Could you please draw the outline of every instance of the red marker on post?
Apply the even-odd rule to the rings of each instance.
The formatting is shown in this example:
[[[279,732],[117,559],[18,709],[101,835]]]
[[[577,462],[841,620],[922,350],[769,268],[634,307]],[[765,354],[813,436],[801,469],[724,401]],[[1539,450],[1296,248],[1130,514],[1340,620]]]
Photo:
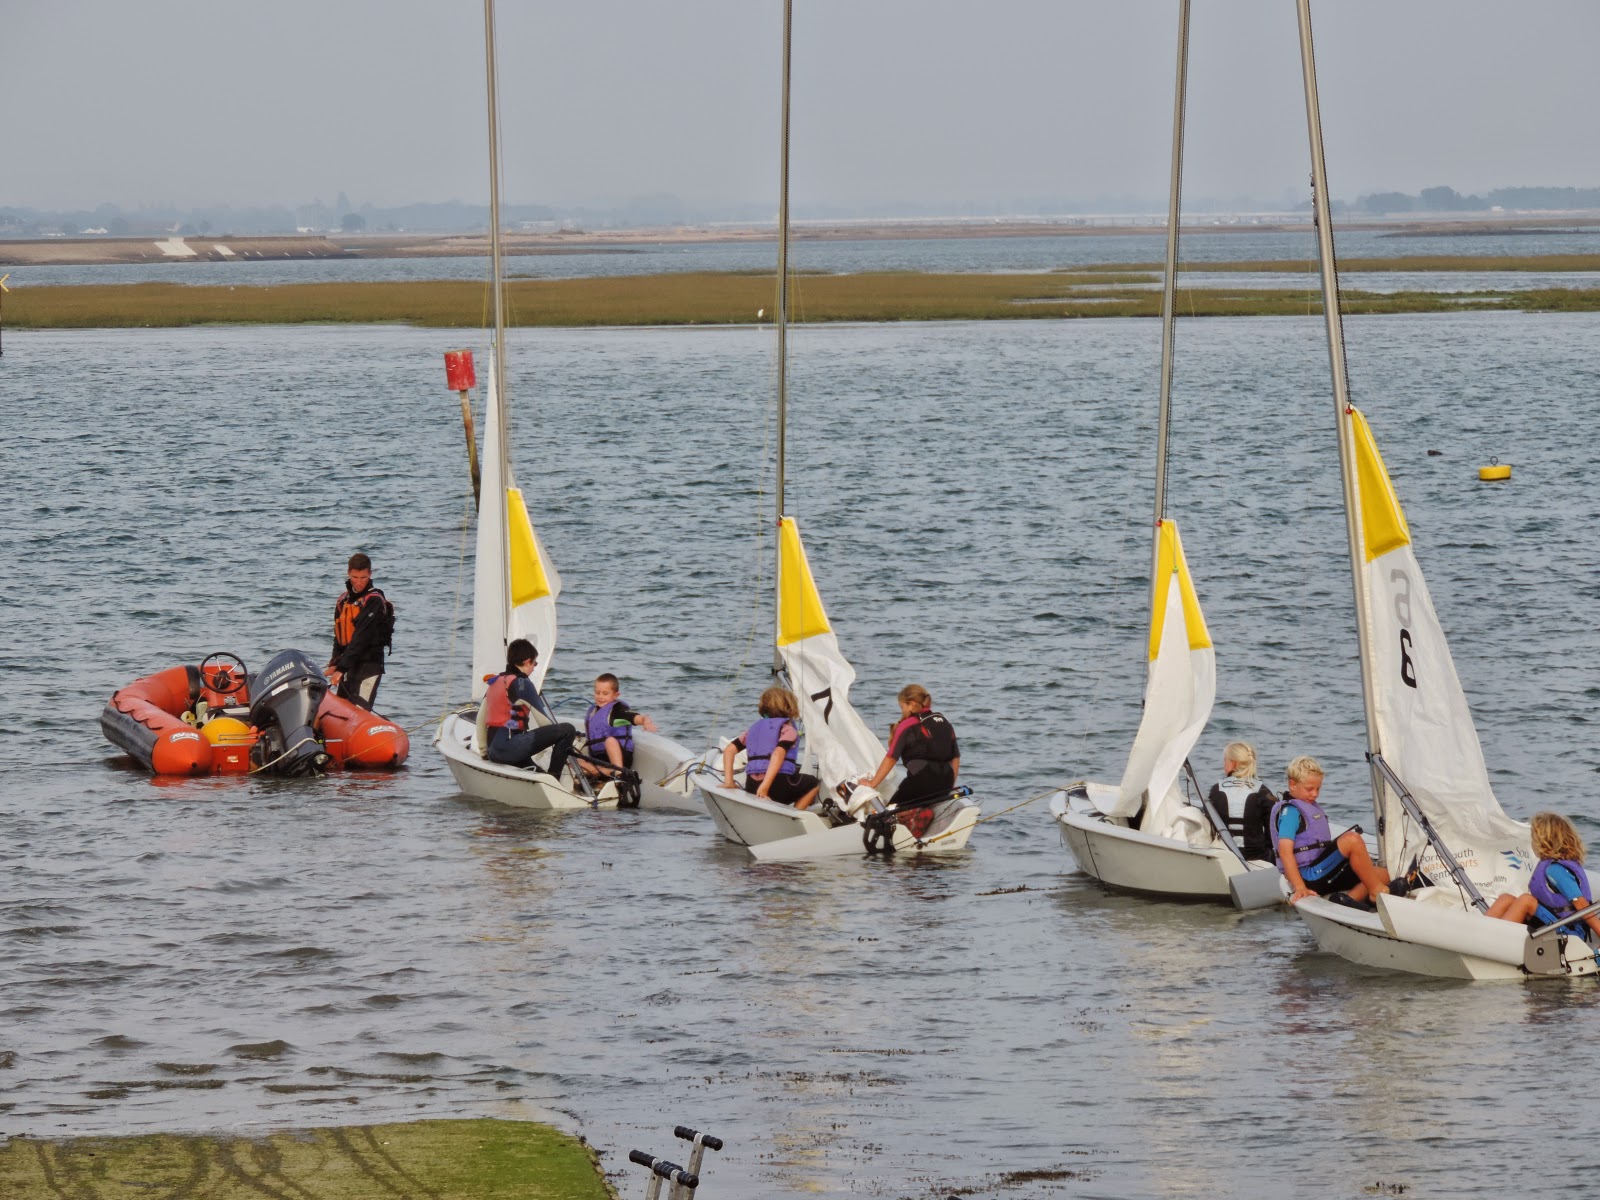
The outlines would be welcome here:
[[[473,356],[470,350],[447,351],[444,356],[449,387],[459,394],[476,509],[480,502],[481,484],[472,411],[468,393],[476,384]]]

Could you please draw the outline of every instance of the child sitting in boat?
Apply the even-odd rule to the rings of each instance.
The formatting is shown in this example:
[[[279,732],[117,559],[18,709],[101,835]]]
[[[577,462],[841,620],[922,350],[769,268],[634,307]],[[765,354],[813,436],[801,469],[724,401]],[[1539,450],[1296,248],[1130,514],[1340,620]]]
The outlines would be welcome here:
[[[1244,838],[1242,849],[1246,859],[1271,861],[1273,857],[1269,827],[1270,812],[1278,797],[1257,778],[1257,754],[1251,743],[1236,741],[1225,746],[1223,754],[1223,778],[1211,788],[1208,797],[1231,833]]]
[[[633,728],[637,726],[653,734],[657,727],[650,717],[630,709],[620,697],[620,683],[616,675],[604,672],[595,679],[593,690],[593,700],[585,719],[586,755],[597,762],[579,760],[580,767],[592,778],[611,778],[631,767],[633,759]],[[601,762],[609,762],[616,771],[607,771]]]
[[[1531,820],[1532,847],[1540,859],[1529,882],[1530,891],[1517,896],[1507,893],[1501,895],[1488,907],[1487,916],[1542,927],[1589,906],[1594,895],[1583,866],[1585,848],[1577,830],[1568,819],[1554,812],[1539,812]],[[1591,942],[1600,942],[1600,916],[1591,915],[1582,921],[1563,927],[1566,931],[1585,936]],[[1578,926],[1587,926],[1590,937]]]
[[[1317,804],[1325,772],[1314,758],[1301,755],[1287,765],[1287,793],[1272,809],[1271,823],[1279,866],[1291,886],[1290,904],[1315,895],[1324,896],[1338,903],[1361,907],[1372,895],[1395,890],[1385,869],[1373,863],[1357,826],[1333,838],[1324,810]]]
[[[740,750],[746,752],[746,791],[781,804],[791,804],[798,810],[808,809],[818,796],[819,778],[799,771],[799,733],[794,721],[798,714],[798,700],[790,690],[775,685],[762,692],[758,707],[760,718],[723,749],[723,787],[734,788],[734,760]]]

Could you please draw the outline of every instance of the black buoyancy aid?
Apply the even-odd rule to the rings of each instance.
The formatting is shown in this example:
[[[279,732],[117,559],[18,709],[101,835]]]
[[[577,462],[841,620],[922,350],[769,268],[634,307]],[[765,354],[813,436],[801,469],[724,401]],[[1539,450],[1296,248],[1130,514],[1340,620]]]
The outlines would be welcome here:
[[[953,727],[943,715],[930,709],[917,713],[916,724],[907,727],[900,733],[895,752],[909,771],[914,763],[950,763],[957,757],[957,743]]]

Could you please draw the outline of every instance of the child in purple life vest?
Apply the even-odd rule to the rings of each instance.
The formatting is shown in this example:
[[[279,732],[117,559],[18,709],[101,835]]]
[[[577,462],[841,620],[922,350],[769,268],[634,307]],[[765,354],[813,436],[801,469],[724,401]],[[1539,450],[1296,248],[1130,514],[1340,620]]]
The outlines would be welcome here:
[[[723,787],[734,788],[734,760],[741,749],[746,752],[746,779],[743,789],[759,797],[805,810],[815,801],[819,790],[819,778],[799,771],[800,735],[794,722],[799,710],[795,694],[785,688],[774,686],[763,691],[758,707],[760,718],[741,735],[726,746],[723,753]]]
[[[593,689],[593,703],[588,710],[585,723],[585,753],[588,758],[610,763],[615,771],[609,772],[597,762],[577,760],[583,771],[592,778],[611,778],[631,766],[633,757],[633,728],[637,726],[651,733],[656,732],[656,725],[649,716],[631,710],[619,696],[620,682],[615,674],[603,673],[596,678]]]
[[[1333,837],[1324,811],[1317,803],[1325,773],[1317,760],[1303,755],[1288,763],[1286,795],[1273,807],[1270,823],[1280,868],[1291,886],[1290,904],[1318,895],[1361,908],[1375,894],[1394,890],[1387,870],[1372,862],[1358,827]]]
[[[1568,819],[1553,812],[1539,812],[1531,820],[1532,845],[1539,861],[1530,880],[1530,891],[1519,896],[1506,893],[1498,897],[1487,910],[1487,916],[1543,927],[1590,905],[1594,895],[1583,866],[1585,850],[1578,832]],[[1600,935],[1600,916],[1593,915],[1563,928],[1593,941],[1600,941],[1600,937],[1587,936],[1581,926],[1586,926],[1590,934]]]

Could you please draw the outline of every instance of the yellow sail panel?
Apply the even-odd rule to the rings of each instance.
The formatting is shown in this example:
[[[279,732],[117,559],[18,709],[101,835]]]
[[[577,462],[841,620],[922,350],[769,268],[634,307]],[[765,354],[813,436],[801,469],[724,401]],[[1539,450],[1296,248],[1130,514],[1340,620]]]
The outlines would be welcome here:
[[[831,631],[820,597],[811,573],[795,520],[783,517],[779,526],[778,605],[778,646],[785,646],[812,636]]]
[[[1370,562],[1384,554],[1410,542],[1408,525],[1367,421],[1359,410],[1352,408],[1350,412],[1354,437],[1358,493],[1366,561]]]
[[[521,491],[517,488],[506,489],[510,567],[510,592],[513,607],[550,595],[551,591],[544,565],[539,553]]]
[[[1179,586],[1188,644],[1191,651],[1212,647],[1210,636],[1187,565],[1176,521],[1164,520],[1159,524],[1156,581],[1149,646],[1149,660],[1154,661],[1159,653],[1171,587],[1175,574]]]

